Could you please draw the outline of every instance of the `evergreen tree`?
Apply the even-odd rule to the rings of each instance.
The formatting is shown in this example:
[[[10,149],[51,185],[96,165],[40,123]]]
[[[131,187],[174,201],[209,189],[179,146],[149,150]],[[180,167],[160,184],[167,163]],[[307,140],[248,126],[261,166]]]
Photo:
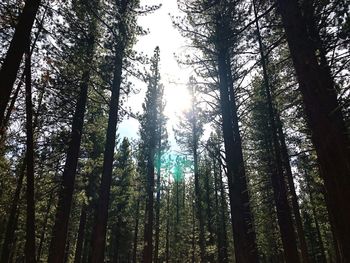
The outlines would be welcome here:
[[[312,132],[312,139],[316,149],[323,179],[324,179],[330,205],[329,211],[334,219],[334,225],[339,246],[342,261],[346,261],[350,259],[349,236],[350,229],[348,223],[350,219],[350,213],[346,202],[349,198],[347,190],[350,184],[349,179],[349,139],[347,134],[342,112],[337,100],[337,96],[334,83],[328,63],[322,48],[323,44],[319,38],[317,32],[313,32],[314,36],[311,35],[314,21],[312,17],[308,19],[302,14],[307,10],[302,10],[297,1],[286,1],[280,0],[278,3],[287,38],[289,47],[299,83],[300,91],[302,93],[308,124]],[[322,105],[322,111],[319,110],[319,105]]]
[[[91,69],[94,52],[95,39],[96,35],[96,19],[90,14],[90,17],[85,15],[89,15],[86,11],[82,10],[83,7],[78,5],[73,5],[76,10],[76,14],[78,18],[83,18],[87,19],[86,24],[88,28],[88,32],[84,34],[86,38],[80,40],[82,44],[76,43],[82,57],[82,63],[84,63],[85,67],[81,72],[80,93],[79,91],[75,112],[73,117],[71,137],[66,159],[65,168],[62,177],[62,183],[59,194],[59,199],[56,216],[55,223],[53,230],[52,239],[50,246],[49,262],[62,262],[64,257],[64,251],[66,244],[66,237],[68,229],[68,224],[73,193],[80,148],[87,97],[90,78],[92,69]]]
[[[151,62],[151,67],[149,75],[147,76],[148,86],[145,99],[143,106],[143,113],[140,118],[141,126],[140,135],[142,142],[142,150],[145,157],[145,167],[146,199],[146,215],[144,231],[144,238],[143,261],[146,262],[152,262],[153,254],[153,233],[154,211],[154,194],[155,172],[155,164],[157,164],[159,168],[157,170],[158,175],[157,182],[157,198],[159,198],[158,191],[160,191],[160,161],[162,149],[163,148],[162,141],[164,138],[165,125],[163,112],[164,108],[163,95],[163,87],[160,81],[159,65],[160,59],[159,47],[156,47]],[[159,204],[157,199],[156,208],[156,213],[158,208]],[[156,228],[160,226],[156,222]],[[159,220],[159,213],[156,219]]]

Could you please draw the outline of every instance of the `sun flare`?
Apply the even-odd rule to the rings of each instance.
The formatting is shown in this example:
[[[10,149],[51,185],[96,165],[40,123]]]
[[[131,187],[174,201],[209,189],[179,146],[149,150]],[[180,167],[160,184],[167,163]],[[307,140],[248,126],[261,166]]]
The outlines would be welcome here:
[[[189,93],[186,86],[178,85],[172,85],[165,88],[165,102],[166,100],[165,114],[171,119],[179,115],[184,111],[190,108],[191,102],[190,94]]]

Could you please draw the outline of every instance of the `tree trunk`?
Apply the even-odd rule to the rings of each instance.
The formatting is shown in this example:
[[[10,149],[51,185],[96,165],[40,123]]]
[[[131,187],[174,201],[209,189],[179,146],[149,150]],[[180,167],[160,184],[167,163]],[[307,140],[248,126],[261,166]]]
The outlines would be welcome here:
[[[140,198],[137,199],[136,210],[135,224],[134,231],[133,249],[133,258],[132,262],[135,263],[137,262],[137,246],[138,240],[139,222],[139,216],[140,202]]]
[[[19,246],[17,241],[17,237],[14,237],[13,243],[13,247],[10,254],[9,261],[5,263],[11,262],[9,263],[16,262],[17,258],[18,258],[17,253],[18,255],[18,250],[24,251],[23,250],[18,248]],[[17,214],[16,218],[16,222],[18,222],[18,218],[19,214]],[[23,255],[21,259],[24,260]]]
[[[192,209],[192,253],[191,262],[194,263],[195,263],[195,245],[196,241],[195,232],[195,205],[193,202]]]
[[[118,263],[119,261],[119,249],[120,251],[119,242],[120,230],[120,223],[121,219],[119,215],[117,217],[117,221],[115,225],[113,233],[114,233],[114,238],[113,236],[114,244],[112,242],[112,245],[113,251],[111,251],[113,256],[111,262],[114,263]]]
[[[11,100],[10,104],[7,108],[6,114],[4,114],[4,118],[1,124],[0,129],[0,143],[2,143],[4,141],[7,128],[7,125],[10,119],[11,114],[14,108],[15,103],[17,99],[19,92],[20,91],[23,84],[24,75],[24,71],[19,82],[11,98]]]
[[[67,239],[65,250],[64,253],[64,257],[63,261],[64,263],[68,263],[69,256],[70,252],[70,246],[71,240],[69,236]]]
[[[268,110],[268,118],[270,125],[273,145],[274,161],[274,165],[272,165],[272,172],[271,177],[278,220],[286,262],[294,263],[299,262],[297,243],[294,231],[292,216],[288,201],[286,185],[284,177],[281,152],[276,125],[274,106],[273,104],[270,87],[267,69],[267,64],[260,32],[259,24],[257,18],[258,17],[254,0],[253,0],[253,4],[255,17],[257,37],[259,45],[259,49],[261,57],[261,64],[263,71],[263,76],[267,108]],[[308,262],[307,250],[303,252],[303,258],[304,262]],[[292,180],[292,185],[294,188],[293,178]],[[305,241],[303,245],[306,245]]]
[[[4,242],[2,248],[2,252],[0,262],[8,262],[12,244],[13,243],[14,233],[16,228],[17,222],[18,212],[18,206],[24,177],[26,169],[26,158],[27,153],[25,153],[25,156],[21,165],[18,179],[16,188],[13,199],[7,224]],[[38,118],[39,112],[41,108],[44,91],[42,91],[39,95],[37,112],[34,117],[33,124],[34,132],[38,125]],[[33,43],[31,52],[32,52],[34,45]],[[23,72],[23,79],[25,75],[25,72]]]
[[[7,107],[6,114],[4,114],[4,118],[0,121],[0,141],[4,135],[6,131],[7,126],[17,98],[20,90],[23,84],[23,81],[25,76],[25,72],[22,72],[19,82],[11,99],[10,105]],[[30,55],[32,55],[35,46],[40,35],[41,31],[43,27],[44,18],[45,18],[48,8],[46,8],[44,12],[40,21],[39,28],[32,43],[30,51]],[[33,126],[35,130],[36,124],[35,126],[36,121],[34,119],[34,123]]]
[[[26,91],[25,95],[26,99],[26,135],[27,139],[26,144],[26,173],[27,177],[26,194],[27,207],[26,214],[26,233],[25,254],[26,262],[31,263],[36,262],[35,251],[35,209],[34,176],[34,147],[33,124],[33,112],[32,97],[31,74],[31,66],[30,45],[28,41],[27,50],[25,56],[25,81]]]
[[[17,224],[17,214],[21,191],[27,162],[25,157],[20,167],[19,175],[17,180],[17,184],[13,198],[7,223],[5,236],[2,247],[1,259],[0,262],[3,263],[8,263],[10,258],[10,254],[14,241],[14,239],[15,235],[14,235]]]
[[[300,244],[301,254],[304,263],[310,262],[309,258],[307,246],[305,237],[305,233],[302,222],[297,194],[296,193],[291,167],[287,148],[284,134],[283,132],[282,123],[277,112],[276,115],[276,122],[280,140],[281,146],[281,151],[283,162],[285,168],[289,189],[291,195],[292,207],[295,219],[296,224],[296,228]]]
[[[212,224],[212,215],[211,211],[212,207],[210,195],[210,181],[209,183],[210,178],[209,178],[211,173],[210,168],[209,170],[207,166],[206,168],[204,180],[206,199],[206,205],[207,223],[207,227],[209,234],[209,241],[212,245],[214,237],[214,232]]]
[[[29,45],[29,41],[32,27],[40,4],[40,0],[26,0],[24,8],[19,18],[19,20],[16,26],[14,34],[0,71],[0,81],[1,85],[0,92],[0,123],[3,123],[5,111],[9,100],[21,61],[24,53]]]
[[[306,183],[307,189],[309,195],[311,208],[312,208],[312,213],[315,224],[317,235],[317,237],[321,252],[321,257],[320,262],[323,263],[327,263],[326,254],[325,256],[325,251],[322,238],[320,229],[318,221],[318,217],[316,211],[315,205],[314,203],[314,199],[310,183],[310,178],[306,170],[304,170],[304,174]]]
[[[195,175],[195,196],[196,212],[199,223],[199,240],[200,252],[201,262],[207,262],[206,255],[206,254],[205,233],[203,212],[201,202],[201,192],[199,184],[198,162],[197,154],[196,152],[195,155],[194,165]]]
[[[154,188],[154,150],[150,150],[148,155],[147,166],[147,189],[146,212],[146,219],[144,231],[144,240],[143,259],[142,263],[152,263],[153,240],[153,216],[154,192],[153,194]],[[149,147],[152,149],[154,144],[155,143],[150,143],[153,144]]]
[[[99,193],[99,197],[97,205],[95,222],[93,230],[91,246],[91,253],[89,263],[99,263],[104,262],[105,241],[108,216],[108,211],[112,174],[116,136],[116,127],[118,119],[119,100],[120,92],[120,87],[122,79],[122,71],[123,49],[117,48],[115,60],[115,68],[112,87],[112,94],[110,99],[108,125],[107,129],[105,149],[104,154],[103,169]]]
[[[229,91],[231,83],[229,79],[231,74],[230,62],[228,58],[228,48],[226,44],[227,40],[225,34],[224,23],[218,14],[216,29],[217,42],[216,47],[218,54],[217,62],[218,66],[220,97],[220,104],[221,108],[224,142],[227,168],[227,172],[229,191],[229,197],[231,209],[231,216],[234,240],[236,263],[242,263],[247,262],[251,263],[258,262],[258,258],[257,249],[255,241],[255,234],[253,230],[252,220],[249,202],[249,195],[247,189],[247,185],[240,137],[238,123],[238,119],[233,96],[230,101]]]
[[[350,200],[350,145],[340,106],[337,100],[337,96],[330,70],[327,64],[318,62],[317,53],[317,49],[308,34],[307,25],[301,12],[297,0],[278,0],[279,10],[281,14],[285,30],[290,51],[295,68],[299,86],[303,99],[308,125],[312,133],[312,138],[317,154],[322,177],[323,177],[327,194],[329,209],[334,219],[334,225],[336,237],[339,244],[339,248],[341,257],[341,262],[350,262],[350,210],[348,206],[348,200]]]
[[[192,151],[194,168],[195,200],[197,218],[199,222],[199,235],[200,257],[202,263],[207,262],[206,247],[205,240],[205,236],[204,219],[203,215],[202,202],[200,185],[199,181],[198,158],[198,151],[197,124],[196,111],[194,98],[194,94],[192,91],[192,111],[193,115],[192,124]]]
[[[156,185],[157,191],[156,200],[156,204],[155,223],[155,240],[154,259],[154,263],[158,263],[159,246],[160,218],[160,194],[161,174],[161,131],[160,134],[158,142],[158,146],[157,163],[157,178]]]
[[[169,186],[170,182],[168,180],[167,191],[167,215],[166,232],[166,238],[165,253],[166,263],[169,263],[169,258],[170,260],[169,253],[169,248],[170,244],[169,240],[170,224],[170,195]]]
[[[44,243],[44,241],[46,234],[47,223],[49,218],[51,206],[52,204],[53,194],[53,190],[50,194],[47,204],[46,210],[45,212],[45,216],[42,229],[41,231],[39,244],[37,254],[37,262],[40,262],[41,253],[42,251],[42,247]]]
[[[75,182],[76,171],[78,162],[82,134],[85,114],[87,97],[90,78],[90,66],[92,61],[94,46],[94,37],[91,32],[90,38],[88,41],[88,54],[87,69],[83,72],[81,85],[73,118],[71,136],[64,169],[62,177],[62,183],[59,192],[59,198],[56,213],[55,223],[53,229],[49,252],[49,262],[54,263],[62,263],[64,259],[64,254],[66,243],[69,219]]]
[[[80,218],[79,223],[78,234],[76,246],[75,253],[74,263],[80,263],[81,261],[82,251],[83,247],[83,243],[85,235],[85,228],[87,216],[86,210],[86,206],[87,205],[83,204],[81,210]]]
[[[222,263],[228,263],[227,248],[226,228],[225,219],[225,207],[226,199],[225,201],[224,191],[221,173],[221,168],[217,169],[218,165],[220,168],[221,164],[216,162],[216,159],[213,160],[215,187],[215,197],[217,229],[218,229],[217,238],[218,261]],[[220,190],[220,201],[218,193]],[[214,155],[213,158],[216,158]]]
[[[220,186],[221,206],[221,214],[220,212],[221,217],[221,221],[223,232],[223,252],[224,260],[228,261],[228,250],[227,252],[228,246],[227,234],[226,215],[227,207],[226,198],[226,194],[224,189],[224,185],[222,175],[221,166],[220,164],[220,169],[219,176],[220,174],[219,180]]]

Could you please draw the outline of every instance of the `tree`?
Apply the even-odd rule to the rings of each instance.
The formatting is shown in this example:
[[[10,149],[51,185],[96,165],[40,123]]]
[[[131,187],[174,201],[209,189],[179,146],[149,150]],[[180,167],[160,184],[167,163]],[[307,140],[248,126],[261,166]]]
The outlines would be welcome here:
[[[34,149],[33,126],[33,120],[32,93],[31,65],[30,48],[30,42],[26,49],[25,61],[26,89],[26,134],[27,138],[26,145],[27,146],[26,153],[26,177],[27,181],[26,190],[27,210],[26,219],[26,239],[25,250],[26,262],[34,263],[36,262],[35,251],[36,251],[35,244],[35,212],[34,189]]]
[[[234,28],[234,23],[239,23],[241,18],[240,14],[239,5],[234,5],[225,1],[208,2],[210,1],[193,1],[189,4],[183,2],[181,7],[186,13],[188,23],[185,25],[177,23],[184,36],[191,38],[195,48],[203,53],[203,59],[196,59],[187,63],[191,65],[199,65],[198,72],[207,79],[214,79],[215,84],[210,85],[219,95],[215,95],[219,102],[219,111],[222,119],[221,119],[225,149],[225,159],[227,167],[227,172],[232,225],[235,248],[235,254],[237,262],[258,262],[258,255],[255,240],[255,234],[253,230],[252,217],[249,204],[249,193],[247,187],[242,147],[241,137],[238,122],[239,122],[233,77],[232,74],[236,74],[235,69],[231,67],[231,60],[237,50],[238,40]],[[207,92],[208,88],[203,92]]]
[[[220,150],[221,146],[220,140],[218,134],[211,133],[211,134],[207,142],[207,146],[206,147],[209,153],[208,153],[212,163],[212,170],[214,177],[215,204],[215,208],[217,229],[217,247],[218,255],[217,261],[225,263],[229,261],[228,254],[227,225],[227,221],[226,217],[227,212],[226,195],[224,188],[224,184],[222,178],[222,162]]]
[[[161,149],[162,131],[164,131],[164,118],[162,117],[164,108],[162,95],[163,93],[163,87],[160,82],[159,64],[160,58],[159,47],[155,47],[154,54],[151,60],[151,69],[147,79],[148,83],[148,88],[146,94],[145,101],[143,105],[143,114],[141,117],[141,128],[140,133],[142,142],[143,152],[146,158],[146,176],[145,180],[146,184],[146,215],[144,231],[144,239],[143,262],[152,262],[153,256],[153,235],[154,205],[154,190],[156,154],[160,155]],[[160,170],[158,170],[158,176],[160,176]],[[159,187],[160,181],[159,177],[159,184],[156,186]]]
[[[81,73],[80,91],[79,92],[72,124],[70,144],[68,149],[64,171],[62,177],[62,183],[59,194],[59,199],[50,247],[49,260],[51,262],[62,262],[64,258],[64,253],[66,245],[66,240],[73,193],[74,189],[75,179],[79,155],[86,106],[88,90],[91,73],[91,69],[94,52],[96,29],[96,19],[91,15],[86,17],[88,30],[86,36],[80,44],[76,43],[80,53],[78,56],[82,54],[87,57],[83,57],[82,61],[85,65],[85,69]],[[79,6],[75,6],[78,17],[82,17],[89,14],[86,12],[80,13]]]
[[[108,211],[112,172],[116,134],[116,128],[118,117],[120,90],[122,79],[122,73],[123,59],[127,50],[128,45],[130,44],[133,33],[128,31],[132,24],[127,23],[134,23],[134,17],[128,18],[129,13],[137,5],[137,1],[128,2],[124,0],[117,3],[117,6],[120,17],[118,21],[118,30],[119,38],[114,49],[114,61],[113,82],[111,88],[111,95],[109,103],[109,114],[106,138],[102,176],[99,192],[99,197],[96,210],[96,216],[93,231],[91,249],[90,262],[95,263],[104,261],[106,231],[108,216]]]
[[[197,219],[199,222],[199,238],[200,254],[201,262],[207,262],[205,234],[204,219],[203,209],[202,204],[202,190],[200,186],[199,161],[198,153],[200,136],[203,131],[203,125],[198,116],[199,115],[199,111],[197,99],[197,95],[195,91],[195,80],[192,76],[189,80],[188,87],[191,97],[191,108],[185,114],[183,121],[180,125],[182,129],[177,131],[177,139],[179,143],[183,145],[190,155],[193,160],[193,166],[195,199],[196,215]]]
[[[329,210],[334,220],[334,225],[339,246],[342,261],[345,262],[350,259],[350,239],[350,227],[348,223],[350,220],[350,213],[346,200],[350,198],[348,189],[350,185],[349,146],[350,145],[341,109],[338,103],[335,89],[329,66],[326,62],[327,60],[319,48],[323,43],[314,43],[309,34],[307,22],[297,1],[290,1],[280,0],[278,2],[279,8],[286,34],[288,43],[303,99],[308,124],[312,132],[312,139],[318,156],[318,160],[321,168],[321,174],[325,182],[329,204]],[[322,104],[322,110],[319,109]]]
[[[2,86],[0,96],[0,123],[3,122],[5,110],[9,100],[21,61],[24,53],[26,49],[30,44],[30,36],[32,27],[37,13],[40,5],[40,0],[27,0],[21,14],[8,50],[0,71],[0,82]]]
[[[134,161],[133,163],[130,141],[124,137],[120,145],[116,160],[114,172],[115,175],[113,179],[111,193],[111,208],[109,213],[111,229],[110,258],[112,262],[123,262],[128,261],[132,246],[132,230],[131,226],[133,221],[133,214],[131,210],[133,207],[134,197],[136,193],[136,188],[134,188],[133,183],[136,179]]]
[[[220,94],[220,104],[222,115],[223,134],[225,149],[225,159],[227,166],[227,172],[231,210],[232,223],[235,246],[236,262],[258,262],[258,256],[255,241],[255,234],[252,228],[252,220],[249,205],[249,198],[247,189],[241,141],[238,122],[237,109],[235,100],[230,64],[231,66],[227,35],[231,31],[226,26],[227,17],[217,13],[216,16],[216,42],[219,84]]]
[[[285,258],[287,262],[298,262],[299,259],[293,225],[291,210],[288,203],[287,190],[283,172],[283,166],[281,152],[281,146],[278,137],[278,133],[276,123],[275,111],[272,99],[268,73],[267,70],[267,59],[265,55],[258,19],[255,1],[253,1],[253,6],[256,24],[257,39],[258,39],[261,62],[263,73],[263,83],[265,90],[266,101],[268,112],[268,118],[271,131],[272,143],[273,149],[271,149],[274,154],[274,158],[273,162],[275,165],[273,173],[271,174],[272,178],[272,184],[274,192],[278,220],[281,233],[283,248],[284,248]],[[305,239],[302,232],[300,234],[300,228],[302,228],[299,214],[298,221],[299,225],[298,232],[299,233],[302,246],[303,262],[308,262],[307,247],[306,249]],[[291,185],[294,187],[293,179]],[[298,209],[296,212],[299,213]]]

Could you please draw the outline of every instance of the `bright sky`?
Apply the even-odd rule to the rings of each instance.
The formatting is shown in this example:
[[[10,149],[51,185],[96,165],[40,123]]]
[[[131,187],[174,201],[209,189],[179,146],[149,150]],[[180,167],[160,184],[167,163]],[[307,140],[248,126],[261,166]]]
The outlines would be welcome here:
[[[182,66],[178,65],[174,52],[178,56],[182,54],[185,48],[186,40],[180,34],[176,28],[172,26],[171,16],[179,15],[176,0],[141,0],[142,6],[162,3],[162,7],[155,12],[146,16],[139,17],[139,25],[150,31],[148,35],[140,37],[134,49],[144,53],[151,57],[156,46],[160,47],[160,65],[161,81],[164,85],[165,99],[167,104],[165,109],[165,113],[168,118],[168,128],[169,140],[174,151],[178,149],[174,139],[172,127],[177,123],[178,117],[182,110],[189,106],[190,101],[188,92],[186,88],[186,84],[192,71]],[[136,139],[139,127],[138,121],[131,119],[126,119],[119,125],[118,132],[121,138],[125,136]],[[131,107],[133,112],[141,111],[146,89],[146,85],[138,81],[135,84],[137,89],[141,89],[140,93],[135,95],[131,94],[126,105]]]

